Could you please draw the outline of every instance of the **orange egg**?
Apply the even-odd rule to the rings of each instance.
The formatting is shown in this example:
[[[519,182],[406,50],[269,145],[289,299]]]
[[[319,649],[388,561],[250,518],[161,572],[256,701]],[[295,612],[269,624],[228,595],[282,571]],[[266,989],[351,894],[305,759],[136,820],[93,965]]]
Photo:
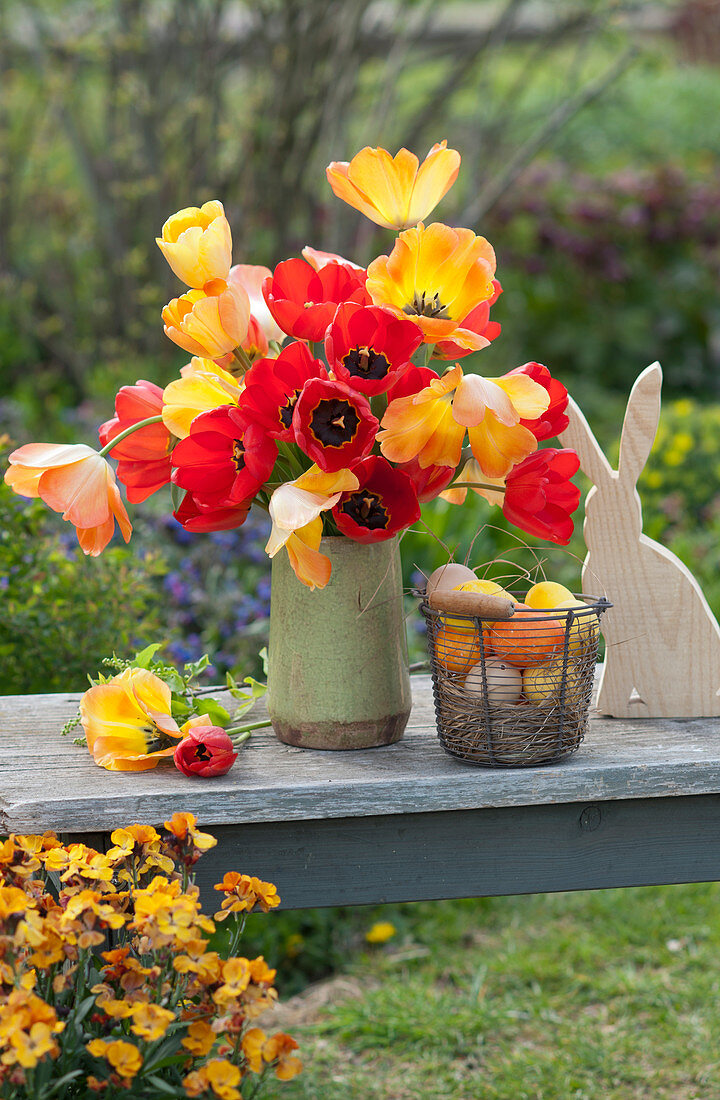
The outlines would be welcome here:
[[[471,667],[479,662],[482,656],[479,640],[473,624],[457,619],[449,619],[439,625],[435,639],[435,652],[437,661],[441,666],[449,671],[464,673],[468,672]]]
[[[546,663],[563,652],[565,629],[565,619],[551,619],[522,603],[518,603],[513,616],[508,620],[493,622],[490,633],[491,645],[495,654],[516,667],[523,668]]]

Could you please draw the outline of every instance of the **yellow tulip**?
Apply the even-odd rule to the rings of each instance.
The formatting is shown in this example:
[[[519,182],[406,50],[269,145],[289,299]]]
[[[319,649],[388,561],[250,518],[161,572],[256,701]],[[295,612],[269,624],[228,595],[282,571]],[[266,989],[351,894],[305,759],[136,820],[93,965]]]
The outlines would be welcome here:
[[[495,252],[487,240],[464,228],[454,229],[441,223],[420,224],[399,234],[389,256],[383,255],[370,262],[366,288],[374,304],[388,308],[399,317],[412,320],[422,331],[424,341],[431,344],[451,340],[462,347],[477,350],[488,345],[488,339],[469,328],[463,327],[463,322],[475,308],[495,295],[493,282],[496,266]]]
[[[162,415],[164,424],[172,434],[181,439],[189,435],[191,422],[198,414],[229,404],[237,405],[241,387],[236,378],[209,358],[193,357],[190,363],[181,369],[181,377],[168,384],[163,393]]]
[[[155,767],[163,757],[172,755],[182,734],[171,714],[171,694],[169,686],[149,671],[138,668],[129,668],[106,683],[97,685],[85,692],[80,703],[80,715],[88,746],[97,764],[110,770],[131,771],[143,771]]]
[[[431,148],[422,164],[412,152],[402,147],[394,158],[383,148],[364,148],[349,162],[331,162],[326,171],[328,180],[335,195],[365,215],[377,224],[386,228],[402,230],[415,225],[429,214],[451,187],[457,177],[461,158],[456,150],[447,148],[447,141],[442,141]]]
[[[329,579],[331,570],[329,558],[318,551],[322,535],[322,511],[332,508],[344,492],[359,488],[358,478],[348,468],[326,473],[314,465],[294,481],[283,484],[274,491],[270,501],[269,511],[273,526],[265,549],[271,559],[284,546],[287,550],[291,566],[301,582],[312,589],[325,587]]]
[[[215,200],[204,203],[202,207],[188,207],[174,214],[163,224],[162,235],[156,241],[169,265],[178,278],[192,288],[201,289],[208,283],[218,279],[226,281],[230,272],[232,243],[230,227],[221,202]]]
[[[472,452],[483,474],[490,479],[502,477],[537,448],[537,438],[519,421],[524,417],[540,415],[548,406],[549,396],[545,388],[528,377],[508,375],[494,379],[464,374],[461,366],[456,364],[418,393],[390,401],[381,424],[382,431],[377,435],[382,454],[391,462],[408,462],[415,458],[423,469],[436,465],[455,466],[459,465],[466,429]]]
[[[198,289],[193,289],[168,303],[162,312],[166,335],[177,344],[192,355],[213,359],[222,357],[241,345],[247,334],[250,317],[250,305],[248,295],[242,286],[234,282],[227,284],[223,282],[215,289],[218,293],[207,293]]]

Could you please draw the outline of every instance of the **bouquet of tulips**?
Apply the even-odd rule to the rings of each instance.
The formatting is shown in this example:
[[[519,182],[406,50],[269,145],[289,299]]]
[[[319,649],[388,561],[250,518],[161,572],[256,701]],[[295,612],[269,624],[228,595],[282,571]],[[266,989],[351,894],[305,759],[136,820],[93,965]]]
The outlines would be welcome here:
[[[570,480],[579,467],[573,450],[537,446],[566,427],[567,390],[541,364],[530,362],[494,379],[463,371],[460,359],[491,344],[501,329],[488,315],[500,292],[494,250],[487,240],[468,229],[424,221],[455,181],[461,156],[444,142],[434,145],[421,164],[412,152],[364,148],[349,162],[331,162],[326,173],[334,194],[382,227],[399,232],[388,251],[363,268],[343,257],[310,248],[270,269],[232,261],[231,230],[219,200],[184,209],[168,219],[157,242],[174,273],[188,288],[161,311],[166,335],[193,357],[164,391],[145,379],[118,391],[114,417],[100,427],[100,451],[84,445],[29,444],[11,453],[5,479],[20,495],[37,496],[75,525],[82,549],[98,555],[112,538],[116,521],[127,542],[132,528],[106,455],[118,460],[117,473],[131,502],[140,502],[167,483],[173,484],[174,516],[190,532],[240,527],[253,503],[268,511],[273,524],[266,553],[286,552],[299,579],[312,589],[327,585],[331,562],[320,550],[322,535],[342,535],[364,544],[390,539],[419,520],[421,504],[440,495],[461,504],[469,488],[501,508],[508,519],[527,533],[560,543],[569,541],[580,493]]]
[[[160,833],[152,826],[134,825],[111,832],[112,847],[104,854],[81,843],[62,844],[52,832],[39,836],[12,835],[0,844],[0,1096],[13,1100],[88,1099],[98,1096],[113,1100],[129,1094],[137,1100],[158,1100],[165,1096],[231,1100],[260,1095],[269,1075],[285,1082],[301,1072],[296,1041],[285,1033],[266,1034],[256,1020],[276,1002],[275,974],[262,957],[250,959],[236,954],[246,913],[255,910],[269,911],[281,901],[273,884],[231,871],[215,887],[222,899],[215,921],[231,917],[227,958],[213,949],[214,920],[202,913],[191,867],[217,841],[197,828],[193,814],[176,813]],[[50,889],[50,874],[60,883],[57,895]]]

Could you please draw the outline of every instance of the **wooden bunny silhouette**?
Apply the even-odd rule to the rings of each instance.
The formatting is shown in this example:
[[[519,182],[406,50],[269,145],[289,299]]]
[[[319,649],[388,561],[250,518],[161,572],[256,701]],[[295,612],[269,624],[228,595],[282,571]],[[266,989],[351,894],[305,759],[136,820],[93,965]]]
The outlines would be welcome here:
[[[570,424],[562,434],[563,444],[577,450],[582,470],[594,484],[587,495],[584,534],[588,553],[583,568],[583,592],[596,594],[600,584],[614,605],[602,618],[601,627],[607,647],[598,696],[598,712],[619,717],[674,717],[711,716],[720,714],[720,628],[695,578],[674,554],[642,533],[642,507],[636,484],[652,448],[660,416],[662,372],[657,361],[641,372],[630,393],[622,430],[618,469],[612,469],[579,407],[570,399],[568,410]]]

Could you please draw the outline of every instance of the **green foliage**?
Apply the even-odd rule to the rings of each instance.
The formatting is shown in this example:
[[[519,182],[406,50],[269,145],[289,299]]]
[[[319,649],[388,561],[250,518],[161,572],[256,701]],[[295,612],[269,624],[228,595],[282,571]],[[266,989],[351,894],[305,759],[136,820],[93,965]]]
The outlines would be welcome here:
[[[87,677],[109,653],[130,654],[141,643],[163,632],[162,606],[155,579],[163,572],[161,560],[149,553],[141,562],[128,547],[110,547],[99,559],[86,558],[75,544],[73,529],[59,531],[59,520],[51,518],[42,503],[20,499],[0,481],[0,585],[3,590],[0,623],[0,680],[5,694],[79,691],[87,687]]]
[[[599,179],[555,161],[529,173],[523,185],[502,200],[484,229],[500,250],[499,276],[505,291],[492,313],[504,325],[497,352],[513,365],[533,358],[545,363],[568,385],[579,376],[601,381],[606,386],[625,391],[642,368],[657,358],[664,366],[666,394],[718,393],[718,338],[720,315],[717,292],[720,233],[720,192],[714,172],[699,176],[669,165],[642,172],[627,168]]]

